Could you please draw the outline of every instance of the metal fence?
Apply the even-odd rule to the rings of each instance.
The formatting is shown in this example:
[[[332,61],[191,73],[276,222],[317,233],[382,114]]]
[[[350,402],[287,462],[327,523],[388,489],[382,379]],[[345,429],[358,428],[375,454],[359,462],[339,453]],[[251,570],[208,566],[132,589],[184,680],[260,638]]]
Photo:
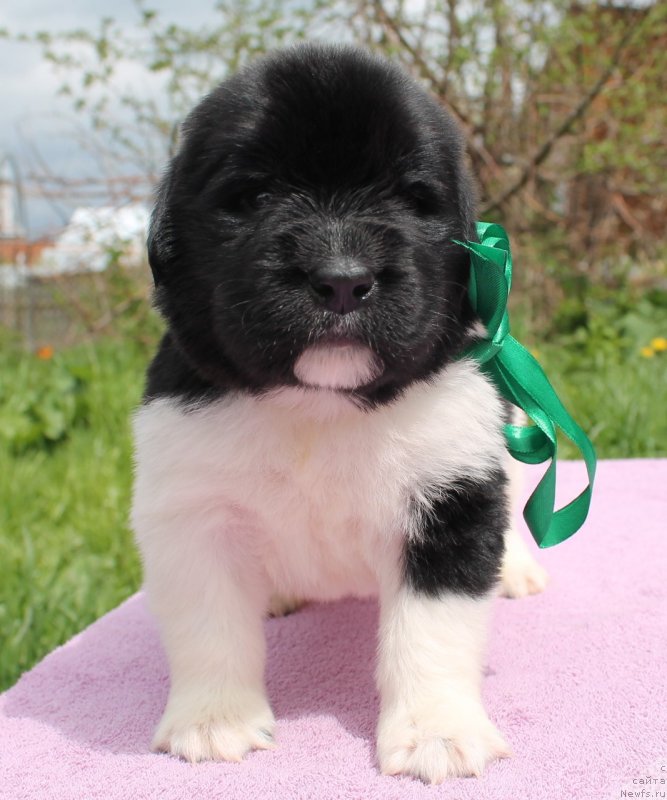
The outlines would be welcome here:
[[[28,351],[45,346],[60,348],[86,340],[105,332],[139,295],[148,303],[149,290],[149,278],[142,269],[132,269],[131,283],[126,294],[113,283],[115,277],[106,272],[87,272],[58,275],[38,275],[20,267],[2,266],[0,273],[0,326],[14,333]]]

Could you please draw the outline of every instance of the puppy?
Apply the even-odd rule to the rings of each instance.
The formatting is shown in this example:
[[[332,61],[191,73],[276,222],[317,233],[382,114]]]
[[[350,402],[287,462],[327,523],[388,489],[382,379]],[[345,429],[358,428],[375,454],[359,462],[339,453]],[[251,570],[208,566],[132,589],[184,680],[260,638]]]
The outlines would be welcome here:
[[[240,760],[249,749],[273,747],[274,718],[265,693],[263,617],[286,599],[331,600],[345,596],[378,596],[381,610],[377,672],[381,703],[376,746],[382,772],[413,775],[429,782],[481,772],[486,764],[509,750],[482,707],[480,687],[487,620],[501,574],[507,534],[506,593],[520,595],[543,588],[544,576],[510,526],[508,460],[502,429],[508,411],[473,359],[461,357],[477,330],[467,297],[468,253],[451,240],[475,238],[473,194],[456,125],[430,97],[393,65],[353,49],[303,46],[264,58],[223,83],[198,105],[183,124],[183,141],[159,189],[148,242],[156,301],[169,326],[148,372],[144,402],[135,419],[136,475],[132,520],[145,568],[145,586],[170,663],[172,689],[152,747],[191,760]]]

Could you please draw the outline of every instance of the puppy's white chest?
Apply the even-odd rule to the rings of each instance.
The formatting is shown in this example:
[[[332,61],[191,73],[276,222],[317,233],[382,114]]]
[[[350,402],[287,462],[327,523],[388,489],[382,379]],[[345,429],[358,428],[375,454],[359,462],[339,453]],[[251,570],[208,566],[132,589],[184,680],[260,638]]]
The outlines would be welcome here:
[[[234,488],[237,496],[244,495],[244,506],[253,508],[259,523],[256,532],[269,578],[275,589],[318,599],[331,599],[349,594],[366,595],[375,591],[374,565],[383,536],[397,527],[407,503],[401,474],[390,468],[394,459],[386,457],[392,445],[372,419],[357,411],[346,417],[324,420],[281,411],[261,420],[262,440],[272,443],[270,448],[259,448],[242,482]],[[255,486],[251,495],[246,489]]]
[[[139,410],[135,422],[137,468],[133,520],[141,547],[200,547],[215,557],[234,557],[235,551],[252,552],[275,591],[295,593],[315,599],[331,599],[348,594],[366,595],[375,591],[374,569],[388,542],[410,534],[410,505],[416,500],[427,502],[428,488],[442,486],[460,476],[495,468],[503,445],[499,427],[500,407],[494,391],[472,365],[460,361],[433,383],[416,386],[392,405],[367,412],[348,406],[347,401],[291,390],[273,398],[228,397],[200,408],[186,408],[170,400],[156,400]],[[175,518],[183,520],[180,527],[172,525]]]
[[[261,490],[271,501],[256,508],[261,524],[258,532],[267,573],[274,587],[280,591],[294,593],[317,599],[331,599],[348,594],[365,595],[374,591],[373,555],[383,523],[390,526],[401,497],[385,495],[382,514],[374,514],[369,494],[377,490],[377,473],[373,476],[373,464],[377,462],[370,453],[365,461],[360,456],[360,450],[353,446],[347,450],[342,442],[332,442],[307,424],[294,437],[278,462],[268,463],[260,482]]]

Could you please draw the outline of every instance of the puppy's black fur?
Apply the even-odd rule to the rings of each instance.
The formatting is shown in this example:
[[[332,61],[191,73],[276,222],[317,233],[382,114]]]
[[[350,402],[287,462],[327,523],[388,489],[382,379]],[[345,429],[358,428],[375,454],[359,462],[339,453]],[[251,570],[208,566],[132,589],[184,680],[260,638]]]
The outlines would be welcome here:
[[[421,516],[420,535],[406,544],[404,564],[406,582],[416,591],[435,597],[444,591],[448,591],[475,596],[483,595],[492,589],[498,578],[499,568],[504,550],[504,536],[508,526],[509,510],[505,492],[507,481],[505,474],[500,470],[485,481],[466,479],[444,489],[427,513],[419,512]]]
[[[466,293],[469,265],[467,252],[450,241],[475,237],[471,185],[462,162],[462,144],[454,123],[424,91],[391,64],[353,49],[304,46],[263,59],[226,81],[201,102],[183,124],[183,143],[160,187],[149,236],[149,257],[156,285],[156,301],[169,323],[169,331],[150,369],[146,396],[179,395],[187,399],[215,397],[232,388],[258,393],[297,382],[292,370],[296,357],[312,342],[342,337],[369,344],[386,365],[381,377],[353,393],[362,404],[388,402],[413,381],[427,377],[461,352],[472,321]],[[341,256],[357,261],[374,276],[374,287],[359,309],[345,316],[325,309],[314,299],[307,275],[322,265]]]

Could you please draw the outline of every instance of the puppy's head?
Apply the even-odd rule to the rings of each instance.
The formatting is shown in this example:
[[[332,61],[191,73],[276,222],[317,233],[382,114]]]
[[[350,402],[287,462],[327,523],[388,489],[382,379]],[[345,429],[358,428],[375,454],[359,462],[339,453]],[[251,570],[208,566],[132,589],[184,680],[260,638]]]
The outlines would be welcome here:
[[[474,237],[471,187],[462,164],[462,143],[453,123],[425,92],[393,65],[353,49],[303,46],[264,58],[223,83],[198,105],[183,124],[183,142],[160,187],[149,239],[149,256],[156,284],[157,303],[169,322],[172,336],[193,367],[212,384],[260,392],[283,386],[304,385],[341,391],[372,403],[388,401],[411,382],[428,377],[459,352],[471,320],[467,299],[468,255],[450,240]]]

